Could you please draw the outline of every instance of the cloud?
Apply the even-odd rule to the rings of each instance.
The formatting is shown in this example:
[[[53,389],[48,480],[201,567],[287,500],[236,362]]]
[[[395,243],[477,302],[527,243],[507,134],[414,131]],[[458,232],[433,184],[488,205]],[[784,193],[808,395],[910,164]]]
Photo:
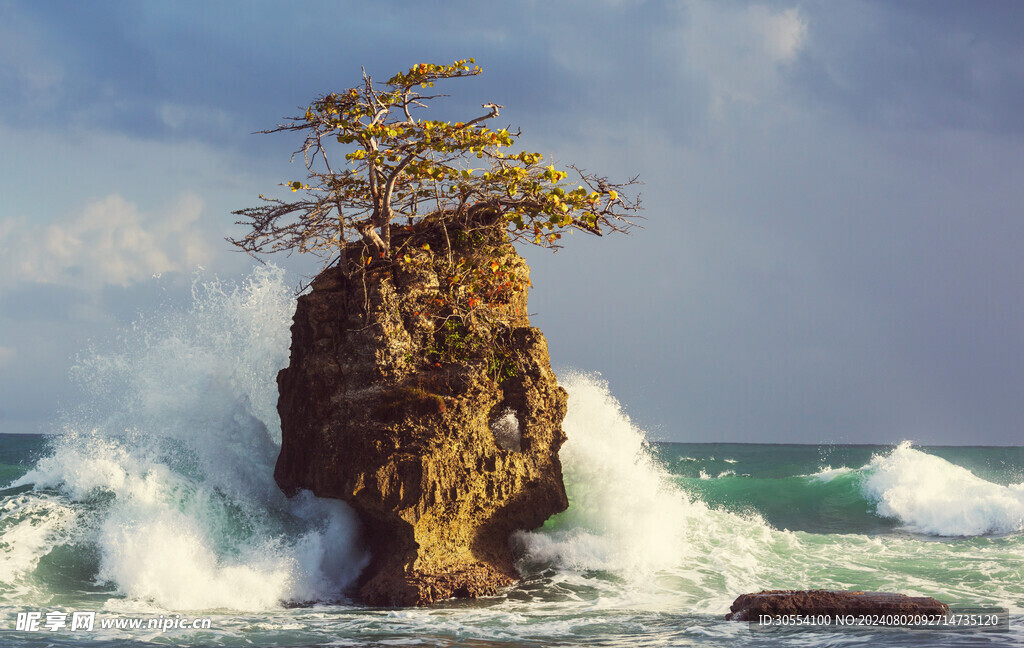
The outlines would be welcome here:
[[[902,133],[911,129],[931,132],[973,130],[1019,136],[1024,130],[1019,107],[1024,99],[1024,44],[1017,28],[1024,16],[1024,3],[1000,3],[997,10],[979,11],[970,3],[955,2],[899,3],[873,1],[841,3],[807,3],[801,7],[813,29],[807,38],[808,55],[800,58],[797,84],[806,100],[852,124]]]
[[[12,11],[4,11],[4,20],[0,24],[0,87],[35,106],[63,80],[64,72],[61,66],[47,56],[43,40],[35,27]]]
[[[0,346],[0,366],[3,366],[12,360],[16,355],[16,349],[12,348],[13,347]]]
[[[91,202],[77,214],[43,225],[31,223],[25,218],[0,220],[0,251],[9,267],[0,281],[0,288],[12,281],[25,281],[96,288],[104,285],[127,286],[161,273],[193,270],[197,265],[208,263],[212,255],[207,234],[198,223],[203,207],[202,200],[193,194],[185,193],[163,213],[152,214],[141,212],[137,206],[116,193]]]
[[[775,10],[762,5],[743,6],[725,3],[707,3],[693,2],[686,5],[688,17],[676,42],[682,43],[682,56],[687,65],[706,74],[712,89],[712,112],[720,116],[726,105],[731,103],[760,104],[777,97],[780,70],[796,60],[805,46],[809,29],[807,22],[797,8]]]
[[[772,14],[763,8],[758,8],[757,13],[763,14],[759,21],[759,27],[764,39],[765,49],[775,62],[789,62],[795,59],[804,43],[807,31],[807,24],[801,17],[797,9],[789,9],[777,14]]]
[[[225,131],[233,128],[232,117],[229,113],[223,110],[170,103],[163,103],[157,109],[157,113],[164,126],[173,131],[184,131],[193,132],[204,128]]]

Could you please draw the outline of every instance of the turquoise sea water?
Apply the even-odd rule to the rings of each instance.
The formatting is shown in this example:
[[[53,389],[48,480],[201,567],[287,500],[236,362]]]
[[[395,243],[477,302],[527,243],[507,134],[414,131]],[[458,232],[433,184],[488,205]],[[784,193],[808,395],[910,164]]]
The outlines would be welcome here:
[[[0,646],[529,646],[1020,645],[1024,638],[1024,448],[881,446],[813,446],[649,443],[597,375],[563,372],[559,379],[571,394],[562,458],[571,506],[539,530],[515,536],[524,583],[497,597],[408,610],[365,608],[345,598],[366,559],[366,540],[353,513],[342,504],[310,496],[286,500],[271,479],[279,441],[274,374],[287,361],[291,292],[278,271],[260,270],[244,286],[198,285],[192,312],[150,319],[82,355],[74,375],[91,394],[87,408],[62,414],[50,437],[0,435]],[[893,591],[936,597],[955,606],[1004,607],[1012,613],[1009,633],[876,629],[760,631],[722,619],[737,594],[778,588],[821,588]],[[45,614],[95,612],[94,629],[18,630],[18,615]],[[184,619],[209,619],[209,629],[103,629],[102,623]]]

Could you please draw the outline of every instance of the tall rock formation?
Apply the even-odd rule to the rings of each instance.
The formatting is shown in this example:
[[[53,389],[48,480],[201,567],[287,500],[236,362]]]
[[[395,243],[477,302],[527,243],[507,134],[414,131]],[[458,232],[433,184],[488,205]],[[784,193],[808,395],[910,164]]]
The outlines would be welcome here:
[[[349,502],[363,520],[373,557],[360,582],[360,596],[371,605],[420,605],[447,598],[487,595],[518,580],[508,536],[515,530],[538,528],[548,517],[567,508],[558,451],[565,439],[561,428],[567,397],[551,370],[546,342],[540,331],[529,326],[527,311],[528,268],[497,225],[445,226],[427,223],[393,234],[394,260],[368,259],[361,243],[348,246],[346,266],[326,269],[312,283],[312,291],[299,298],[293,325],[290,365],[278,375],[283,440],[274,478],[288,495],[302,489]],[[446,319],[455,303],[469,305]]]

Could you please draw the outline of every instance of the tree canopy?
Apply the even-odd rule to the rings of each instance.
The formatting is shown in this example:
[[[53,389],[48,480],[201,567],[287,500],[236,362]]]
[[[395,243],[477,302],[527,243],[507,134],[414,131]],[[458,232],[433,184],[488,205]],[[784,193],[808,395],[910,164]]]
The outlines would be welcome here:
[[[300,132],[305,139],[292,158],[301,155],[306,171],[306,179],[281,183],[298,196],[291,200],[261,196],[261,205],[234,212],[249,229],[245,236],[228,240],[251,255],[296,251],[314,253],[329,261],[343,253],[347,243],[361,238],[369,248],[366,259],[395,257],[391,233],[396,218],[406,218],[406,228],[422,219],[436,219],[442,224],[462,221],[483,209],[504,224],[511,240],[555,248],[569,227],[596,234],[630,229],[638,215],[639,199],[628,192],[637,178],[619,184],[571,165],[565,170],[546,163],[540,153],[511,150],[520,131],[491,127],[502,106],[485,102],[486,113],[460,123],[419,117],[431,101],[447,95],[431,94],[436,82],[478,75],[482,71],[472,58],[445,65],[420,63],[378,85],[364,72],[362,85],[317,97],[301,115],[263,133]],[[414,237],[402,237],[403,245],[416,242]]]

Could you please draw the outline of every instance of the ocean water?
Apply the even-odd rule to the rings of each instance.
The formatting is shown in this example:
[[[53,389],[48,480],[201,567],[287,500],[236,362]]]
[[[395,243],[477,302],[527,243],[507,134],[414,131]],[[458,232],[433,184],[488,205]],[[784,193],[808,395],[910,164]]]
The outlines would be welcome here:
[[[523,584],[491,599],[442,603],[425,609],[367,609],[347,597],[368,556],[358,519],[345,504],[310,496],[286,500],[271,479],[280,439],[274,376],[287,362],[293,296],[282,271],[264,267],[239,286],[197,281],[191,310],[151,315],[80,354],[73,374],[89,395],[85,407],[62,413],[47,436],[0,435],[0,645],[7,646],[719,646],[1024,645],[1024,448],[881,446],[814,446],[652,443],[630,420],[598,375],[562,371],[558,377],[570,395],[562,459],[571,507],[538,530],[516,535]],[[723,618],[736,595],[768,588],[825,588],[894,591],[937,598],[958,607],[1005,607],[1012,613],[1009,632],[874,629],[758,630]],[[210,620],[207,628],[147,628],[197,618]],[[75,613],[94,613],[92,630],[69,628]],[[39,630],[18,629],[18,617],[38,612]],[[117,622],[143,624],[141,628],[102,627]]]

